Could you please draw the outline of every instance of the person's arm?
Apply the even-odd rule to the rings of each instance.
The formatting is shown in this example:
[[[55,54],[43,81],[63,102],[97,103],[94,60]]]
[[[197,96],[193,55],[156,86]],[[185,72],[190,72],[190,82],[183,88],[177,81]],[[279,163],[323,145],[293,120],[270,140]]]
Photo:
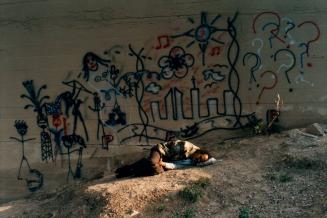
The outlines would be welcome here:
[[[166,162],[161,161],[163,162],[161,162],[161,166],[162,166],[167,170],[179,169],[188,167],[194,165],[191,159],[186,159],[184,160],[176,161],[172,163]]]
[[[174,163],[170,163],[161,161],[160,164],[161,166],[167,170],[172,170],[177,168],[175,164]]]
[[[196,166],[201,166],[199,167],[206,166],[216,163],[217,161],[216,159],[212,157],[210,159],[204,162],[197,163]],[[223,161],[221,160],[217,160],[219,161]]]

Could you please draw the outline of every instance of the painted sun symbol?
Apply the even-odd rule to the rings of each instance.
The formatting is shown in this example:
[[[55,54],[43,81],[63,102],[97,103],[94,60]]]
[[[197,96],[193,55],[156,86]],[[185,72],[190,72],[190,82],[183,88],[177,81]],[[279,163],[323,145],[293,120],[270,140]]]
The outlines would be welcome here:
[[[217,28],[213,26],[217,20],[222,16],[218,15],[209,23],[208,22],[207,17],[207,13],[203,12],[201,14],[201,18],[200,25],[199,25],[195,28],[193,28],[183,33],[171,36],[171,38],[175,38],[184,37],[184,36],[192,38],[193,40],[186,45],[187,48],[191,46],[196,42],[197,42],[200,48],[202,55],[202,65],[205,65],[205,54],[210,41],[212,41],[219,44],[224,44],[224,42],[218,40],[213,37],[214,33],[219,32],[223,32],[228,31],[227,29],[223,29]],[[187,20],[193,24],[195,23],[193,19],[191,17]]]

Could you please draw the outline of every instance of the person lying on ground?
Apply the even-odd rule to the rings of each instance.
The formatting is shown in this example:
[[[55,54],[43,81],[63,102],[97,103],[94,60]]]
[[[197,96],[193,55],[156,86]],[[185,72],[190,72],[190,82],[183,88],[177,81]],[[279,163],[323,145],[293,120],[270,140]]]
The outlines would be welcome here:
[[[166,170],[182,168],[207,162],[210,158],[212,163],[216,161],[211,156],[208,151],[201,149],[197,146],[188,141],[176,140],[174,141],[169,141],[164,143],[160,143],[152,147],[148,158],[143,158],[135,163],[118,168],[115,172],[117,178],[125,177],[130,176],[150,176],[162,173]],[[183,162],[177,162],[179,161],[185,161]]]
[[[196,166],[201,167],[210,165],[215,163],[218,161],[213,157],[212,157],[208,151],[204,150],[197,150],[193,156],[201,154],[209,154],[208,160],[204,161],[206,160],[203,159],[199,161],[195,158],[193,157],[192,159],[190,158],[187,159],[170,162],[161,162],[161,164],[166,172],[166,170],[180,169],[185,168],[192,166]]]

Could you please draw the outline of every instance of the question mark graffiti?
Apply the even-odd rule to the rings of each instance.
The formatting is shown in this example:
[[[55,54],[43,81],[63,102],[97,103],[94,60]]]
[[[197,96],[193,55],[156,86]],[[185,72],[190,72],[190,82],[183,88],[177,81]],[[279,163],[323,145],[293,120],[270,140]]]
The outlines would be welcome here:
[[[290,54],[286,54],[286,57],[287,55],[290,59],[290,64],[286,65],[288,64],[281,64],[278,69],[277,72],[279,74],[282,68],[290,69],[289,68],[294,64],[294,60],[292,56]]]
[[[253,32],[255,33],[257,32],[256,25],[257,20],[262,16],[267,15],[272,15],[276,17],[277,19],[277,23],[275,22],[270,22],[265,24],[262,28],[263,31],[265,31],[268,26],[272,25],[276,28],[274,28],[270,30],[270,34],[271,34],[269,38],[270,48],[272,48],[272,41],[275,37],[276,38],[280,41],[284,43],[286,42],[282,39],[278,37],[279,30],[281,21],[279,14],[275,12],[268,11],[258,14],[254,19],[252,25]]]
[[[248,55],[249,59],[251,56],[254,57],[255,57],[256,61],[255,65],[251,67],[251,71],[250,82],[249,80],[250,84],[251,84],[253,80],[257,83],[257,81],[254,74],[255,72],[255,71],[259,70],[261,64],[261,60],[259,56],[256,54],[252,52],[249,52],[245,54],[243,58],[243,66],[245,66],[245,60]]]
[[[254,47],[256,42],[259,42],[259,46],[256,52],[257,54],[260,58],[261,60],[261,51],[264,45],[264,43],[262,39],[260,38],[256,38],[252,40],[252,47]],[[263,66],[261,62],[259,69],[259,70],[262,69]]]
[[[305,67],[304,66],[304,62],[303,64],[304,60],[304,56],[305,54],[308,58],[309,56],[309,45],[306,43],[302,43],[298,45],[299,48],[303,47],[306,49],[301,53],[300,54],[300,60],[301,68]]]
[[[266,70],[268,71],[263,72],[260,76],[262,79],[263,77],[263,76],[269,73],[273,75],[272,78],[274,79],[274,83],[270,86],[264,86],[261,90],[257,99],[256,104],[258,105],[262,96],[264,91],[267,90],[273,89],[276,85],[278,81],[278,78],[276,74],[272,71]]]
[[[312,86],[313,88],[314,84],[315,83],[310,82],[312,81],[305,80],[304,76],[304,72],[302,70],[300,73],[295,79],[296,84],[299,84],[301,82],[306,83]]]
[[[320,38],[320,30],[318,26],[318,25],[311,21],[306,21],[304,22],[303,22],[296,27],[300,28],[304,25],[306,24],[310,24],[314,26],[316,30],[316,34],[317,33],[314,39],[310,40],[305,43],[302,43],[298,45],[299,48],[304,47],[304,50],[300,55],[301,68],[305,67],[304,66],[304,55],[306,55],[306,57],[309,57],[309,50],[310,44],[316,41]]]
[[[308,48],[307,53],[308,51],[308,57],[310,56],[309,54],[309,50],[311,43],[315,42],[316,41],[320,38],[320,30],[317,24],[312,21],[305,21],[303,22],[296,27],[300,28],[304,25],[309,24],[313,25],[316,30],[316,35],[314,39],[310,40],[305,43],[306,44]]]
[[[274,61],[278,60],[277,59],[277,55],[282,52],[286,52],[288,53],[287,57],[288,56],[292,58],[292,61],[290,65],[283,65],[288,67],[290,67],[285,70],[285,75],[289,84],[291,84],[291,81],[288,74],[295,66],[296,64],[296,59],[295,55],[291,50],[287,49],[281,49],[277,51],[276,51],[274,55]],[[291,91],[292,91],[292,89],[288,90]]]
[[[285,40],[284,40],[278,36],[279,32],[279,26],[275,23],[270,22],[270,23],[265,24],[262,29],[264,31],[269,25],[273,25],[277,28],[271,30],[270,32],[271,34],[269,38],[270,49],[271,47],[272,49],[272,40],[275,38],[284,44],[286,43]]]
[[[285,39],[288,38],[290,39],[290,45],[292,45],[296,43],[295,41],[289,32],[295,28],[296,26],[292,20],[289,18],[285,17],[281,19],[283,20],[281,21],[286,21],[287,26],[286,26],[284,30],[285,32],[284,37]]]
[[[256,38],[252,40],[252,47],[254,47],[256,42],[259,42],[259,46],[257,50],[257,53],[260,57],[261,55],[261,51],[263,47],[264,44],[262,39],[258,38]]]

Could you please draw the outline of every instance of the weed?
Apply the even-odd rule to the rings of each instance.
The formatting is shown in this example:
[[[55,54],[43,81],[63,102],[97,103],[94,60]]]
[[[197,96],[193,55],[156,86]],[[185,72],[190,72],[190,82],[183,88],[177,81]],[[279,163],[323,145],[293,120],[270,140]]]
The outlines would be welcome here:
[[[271,181],[275,181],[277,178],[275,173],[270,172],[264,175],[263,176],[264,179]]]
[[[194,217],[194,210],[192,209],[185,209],[185,210],[182,215],[183,218],[189,218]]]
[[[198,201],[203,195],[203,193],[204,189],[210,185],[210,182],[209,178],[203,177],[191,185],[187,187],[186,187],[179,192],[179,195],[184,201],[194,203]]]
[[[186,187],[179,192],[179,196],[185,201],[189,202],[194,203],[198,201],[202,195],[202,190],[200,189],[196,186],[192,186],[190,187]]]
[[[194,217],[195,213],[194,209],[190,208],[185,209],[183,212],[175,212],[174,214],[174,218],[190,218]]]
[[[239,218],[249,218],[249,209],[247,208],[241,208],[239,212]]]
[[[280,182],[284,183],[289,182],[293,180],[293,177],[287,174],[282,174],[280,175],[279,176],[279,182]]]
[[[196,184],[194,185],[199,186],[204,189],[205,188],[209,186],[210,184],[210,182],[209,178],[206,177],[202,177],[197,181],[194,183]]]
[[[321,167],[322,165],[322,163],[320,161],[314,160],[307,158],[298,158],[287,155],[283,161],[283,163],[286,167],[298,169],[317,169]]]
[[[285,174],[276,175],[275,173],[271,172],[270,172],[266,174],[262,177],[269,181],[278,181],[284,183],[292,181],[293,177],[288,174],[283,173]]]
[[[239,218],[251,218],[249,217],[254,218],[259,218],[259,215],[251,213],[253,214],[250,216],[250,212],[248,208],[241,208],[239,211]]]
[[[156,208],[156,210],[159,214],[160,213],[166,210],[166,206],[162,204],[160,205]]]

